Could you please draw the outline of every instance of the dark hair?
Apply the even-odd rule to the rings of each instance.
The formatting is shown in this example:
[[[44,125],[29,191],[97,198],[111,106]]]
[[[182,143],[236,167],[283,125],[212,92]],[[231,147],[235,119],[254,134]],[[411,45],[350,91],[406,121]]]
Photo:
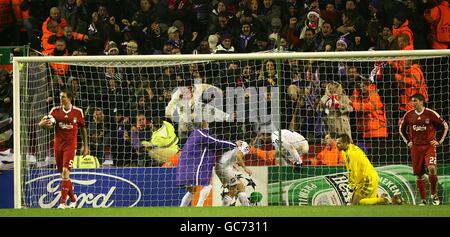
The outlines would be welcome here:
[[[71,89],[67,87],[63,88],[59,91],[62,93],[66,93],[67,97],[71,100],[73,97],[73,93]]]
[[[343,142],[347,143],[351,143],[351,139],[349,135],[347,134],[342,134],[338,135],[337,139],[341,139]]]
[[[412,97],[411,95],[411,99],[415,98],[416,99],[420,101],[425,101],[425,98],[422,94],[418,93],[416,95],[415,93]]]

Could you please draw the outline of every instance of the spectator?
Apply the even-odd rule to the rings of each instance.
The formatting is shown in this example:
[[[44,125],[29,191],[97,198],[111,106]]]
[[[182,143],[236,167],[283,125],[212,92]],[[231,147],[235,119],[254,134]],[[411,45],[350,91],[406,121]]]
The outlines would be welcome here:
[[[133,40],[129,41],[126,45],[126,55],[139,55],[139,50],[138,50],[139,48],[137,42]]]
[[[265,18],[265,25],[270,25],[272,21],[272,19],[277,18],[279,19],[281,16],[281,8],[272,0],[263,0],[262,3],[263,3],[260,10],[260,14],[264,16]]]
[[[341,165],[345,165],[345,161],[343,157],[341,152],[337,149],[336,142],[336,134],[334,133],[327,133],[324,138],[325,144],[325,145],[322,151],[318,153],[312,163],[314,165],[323,165],[332,166]]]
[[[150,26],[148,26],[142,30],[142,34],[141,36],[142,40],[139,43],[144,46],[142,48],[144,54],[160,54],[162,51],[164,43],[167,39],[163,35],[162,29],[159,21],[153,21]]]
[[[88,129],[89,139],[90,137],[89,143],[89,147],[92,155],[98,159],[100,163],[104,163],[110,165],[112,165],[113,160],[112,159],[110,142],[110,138],[109,125],[101,108],[94,108],[92,119],[89,124]]]
[[[330,133],[332,132],[338,134],[346,134],[351,138],[351,130],[349,118],[349,113],[353,111],[350,100],[343,90],[341,84],[336,82],[332,82],[327,84],[326,88],[325,95],[321,98],[319,108],[324,111],[326,115],[324,120],[327,132]]]
[[[175,133],[175,129],[172,124],[166,121],[160,120],[162,121],[158,121],[153,125],[151,139],[148,141],[141,141],[142,145],[146,148],[147,153],[150,157],[152,159],[157,162],[161,165],[164,163],[168,162],[171,157],[179,152],[180,149],[178,145],[179,140]]]
[[[418,2],[415,0],[408,0],[403,2],[406,4],[406,18],[410,20],[410,22],[409,26],[414,36],[414,40],[413,44],[415,49],[427,49],[428,47],[426,40],[426,36],[428,31],[426,24],[426,22],[423,15],[423,12],[419,12],[418,6]],[[447,11],[447,13],[450,13],[450,11]]]
[[[168,43],[172,45],[174,47],[182,49],[184,46],[184,41],[181,39],[180,34],[180,33],[177,27],[173,26],[171,26],[168,30],[167,32],[168,36]]]
[[[55,34],[59,37],[63,36],[63,28],[68,25],[66,19],[61,17],[61,13],[60,9],[56,7],[52,7],[50,10],[50,15],[42,25],[42,29],[43,35],[57,33]],[[47,25],[51,20],[56,21],[57,25],[56,32],[53,32],[49,31],[49,27]]]
[[[254,50],[254,52],[266,51],[270,49],[269,46],[269,40],[267,35],[263,33],[261,33],[256,35],[256,46]]]
[[[68,25],[72,26],[75,31],[82,34],[86,34],[89,20],[88,10],[83,0],[67,0],[65,1],[59,1],[59,5],[58,7],[60,10],[62,18],[67,20]]]
[[[414,37],[413,33],[409,27],[409,21],[404,15],[404,13],[400,12],[393,18],[393,23],[392,30],[393,36],[397,38],[402,34],[404,33],[408,35],[409,41],[413,46],[414,44]]]
[[[397,41],[398,47],[400,50],[414,50],[414,45],[409,41],[409,37],[406,33],[402,33],[397,37]]]
[[[46,25],[47,30],[46,31],[42,36],[41,42],[42,48],[42,53],[45,55],[49,55],[55,48],[56,38],[57,40],[58,23],[54,20],[49,20]]]
[[[219,40],[218,36],[215,34],[211,35],[209,35],[208,39],[209,47],[211,51],[212,52],[213,52],[217,49],[217,45]]]
[[[237,46],[237,52],[242,53],[247,53],[252,52],[255,42],[255,33],[253,32],[251,24],[247,23],[243,23],[241,26],[241,34],[237,37],[235,41]]]
[[[73,27],[69,25],[68,25],[63,28],[63,31],[65,39],[67,45],[68,55],[72,55],[74,51],[78,49],[79,47],[84,45],[85,42],[89,40],[89,37],[86,35],[75,32],[73,32]]]
[[[321,18],[325,21],[331,23],[333,28],[334,28],[340,25],[341,18],[341,14],[339,10],[337,10],[333,1],[328,1],[326,4],[326,5],[325,9],[321,10],[320,13]]]
[[[443,29],[439,29],[437,25],[443,24],[445,21],[448,22],[447,18],[450,16],[449,10],[449,1],[440,1],[439,5],[434,7],[430,10],[425,12],[424,15],[426,20],[429,25],[429,33],[428,37],[429,45],[434,49],[447,49],[450,41],[448,34],[448,28],[444,27]],[[444,31],[445,28],[447,31]]]
[[[391,50],[397,48],[397,44],[396,39],[392,34],[391,28],[387,26],[384,26],[381,32],[379,33],[378,34],[376,46],[376,50]]]
[[[137,165],[138,167],[155,166],[159,166],[159,164],[156,164],[150,160],[146,159],[145,148],[142,144],[142,140],[143,141],[151,137],[151,132],[153,125],[152,120],[147,118],[143,112],[138,112],[135,123],[131,128],[131,142],[133,150],[132,160],[132,166]]]
[[[334,29],[332,24],[330,22],[324,21],[322,25],[321,31],[316,34],[314,39],[315,43],[317,46],[316,50],[319,51],[325,51],[325,46],[328,45],[335,45],[337,40],[338,40],[338,35]]]
[[[54,56],[69,56],[66,44],[66,41],[62,38],[58,38],[56,41],[56,46],[53,50],[49,55]],[[68,72],[69,68],[69,64],[57,63],[50,63],[50,66],[54,72],[56,74],[60,76],[65,76]]]
[[[13,109],[13,93],[12,78],[8,72],[4,69],[0,69],[0,114],[6,115],[8,117],[12,117]]]
[[[386,118],[386,114],[383,103],[377,91],[376,85],[366,80],[360,81],[360,88],[354,90],[351,99],[353,108],[357,113],[357,128],[362,134],[364,139],[373,138],[388,138],[388,130],[387,132],[388,123]]]
[[[210,46],[207,39],[205,39],[201,41],[200,42],[199,46],[195,49],[193,50],[193,54],[208,54],[212,53]]]
[[[399,83],[400,95],[399,102],[398,106],[401,111],[405,112],[411,110],[413,107],[410,98],[415,94],[419,93],[423,95],[426,101],[428,101],[428,95],[427,88],[424,75],[422,69],[417,63],[413,63],[412,60],[404,60],[405,64],[403,69],[400,68],[395,75],[395,80]]]
[[[306,52],[313,52],[317,51],[315,43],[315,31],[312,29],[306,29],[305,33],[305,37],[303,41],[303,44],[301,48],[301,51]]]
[[[267,60],[263,63],[259,72],[258,81],[258,86],[271,87],[277,86],[277,82],[278,78],[276,74],[275,65],[275,61],[270,59],[268,60]]]
[[[225,34],[221,36],[220,41],[221,39],[221,44],[217,46],[217,49],[213,52],[217,54],[230,53],[235,53],[235,49],[232,45],[232,41],[229,35]]]

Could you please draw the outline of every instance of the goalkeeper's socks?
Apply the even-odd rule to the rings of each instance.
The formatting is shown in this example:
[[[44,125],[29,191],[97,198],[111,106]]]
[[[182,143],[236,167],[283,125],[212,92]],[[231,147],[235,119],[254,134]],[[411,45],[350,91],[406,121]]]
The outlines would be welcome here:
[[[438,179],[437,175],[429,175],[428,178],[429,183],[430,187],[430,194],[432,195],[436,195],[437,193],[437,187]]]
[[[206,185],[208,186],[204,186],[200,192],[199,199],[196,206],[198,207],[202,207],[204,203],[204,202],[208,196],[212,187],[212,185]]]
[[[185,207],[189,206],[189,205],[191,202],[193,197],[193,193],[189,192],[187,192],[182,199],[180,206],[181,207]]]
[[[250,204],[246,193],[244,192],[239,192],[238,194],[238,198],[242,206],[250,206]]]
[[[67,200],[67,198],[69,191],[70,187],[69,189],[69,184],[70,180],[66,179],[62,179],[61,184],[61,199],[60,203],[65,204]]]
[[[72,183],[70,179],[68,180],[69,184],[69,190],[68,194],[70,198],[71,202],[76,202],[76,199],[74,193],[74,188]]]
[[[225,206],[230,206],[231,202],[232,202],[232,198],[227,194],[225,194],[222,200],[222,205]]]

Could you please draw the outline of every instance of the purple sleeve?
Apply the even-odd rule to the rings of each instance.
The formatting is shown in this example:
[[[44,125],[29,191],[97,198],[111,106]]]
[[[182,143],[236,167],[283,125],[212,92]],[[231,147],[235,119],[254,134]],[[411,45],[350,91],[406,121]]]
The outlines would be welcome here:
[[[211,149],[218,150],[227,149],[231,149],[235,147],[236,146],[234,143],[227,141],[218,139],[211,136],[210,135],[199,130],[196,131],[205,139],[205,140],[208,145],[209,148]]]
[[[131,131],[131,143],[133,148],[137,150],[138,149],[141,147],[139,135],[139,132],[137,132]]]

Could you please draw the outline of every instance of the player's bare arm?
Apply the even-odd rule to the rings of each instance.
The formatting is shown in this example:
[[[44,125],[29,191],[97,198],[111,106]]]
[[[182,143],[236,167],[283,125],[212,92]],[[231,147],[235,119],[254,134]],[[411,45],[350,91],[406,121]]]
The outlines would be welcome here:
[[[239,166],[243,168],[243,169],[247,174],[251,176],[252,175],[252,171],[245,166],[245,163],[243,159],[243,154],[239,149],[236,154],[236,162]]]
[[[81,151],[83,155],[89,155],[90,153],[89,149],[88,140],[87,129],[84,127],[81,128],[82,137],[82,141],[83,145],[82,146]]]

